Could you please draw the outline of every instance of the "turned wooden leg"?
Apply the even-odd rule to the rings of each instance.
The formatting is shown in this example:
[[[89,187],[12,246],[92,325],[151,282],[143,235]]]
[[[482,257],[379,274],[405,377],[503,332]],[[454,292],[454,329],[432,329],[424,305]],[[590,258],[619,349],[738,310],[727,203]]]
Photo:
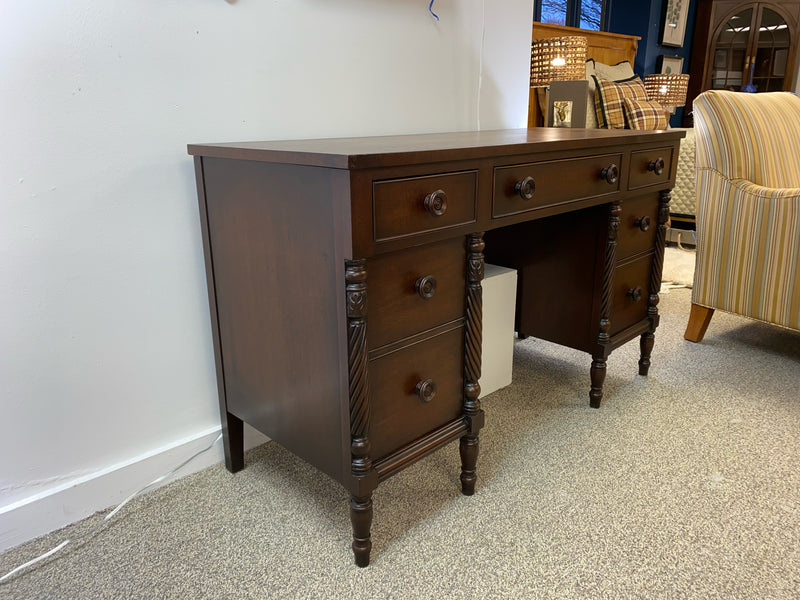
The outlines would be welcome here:
[[[603,385],[606,374],[606,359],[601,357],[593,357],[590,373],[591,380],[590,405],[593,408],[599,408],[603,397]]]
[[[477,435],[468,434],[460,438],[460,454],[462,465],[462,469],[460,477],[463,494],[469,496],[474,494],[477,479],[476,472],[476,467],[479,449],[479,440]]]
[[[693,342],[698,342],[702,341],[714,312],[714,309],[692,303],[690,315],[686,330],[684,334],[684,338]]]
[[[640,339],[640,350],[641,354],[639,362],[639,375],[647,376],[651,362],[650,358],[654,344],[654,333],[650,332],[645,332]]]
[[[225,412],[222,416],[222,423],[223,444],[226,469],[232,473],[242,470],[244,466],[244,452],[243,421],[229,412]]]
[[[353,532],[353,539],[352,548],[354,553],[355,563],[358,567],[364,567],[369,566],[371,546],[372,546],[370,533],[373,513],[372,499],[370,495],[363,497],[351,496],[350,505],[350,515]]]

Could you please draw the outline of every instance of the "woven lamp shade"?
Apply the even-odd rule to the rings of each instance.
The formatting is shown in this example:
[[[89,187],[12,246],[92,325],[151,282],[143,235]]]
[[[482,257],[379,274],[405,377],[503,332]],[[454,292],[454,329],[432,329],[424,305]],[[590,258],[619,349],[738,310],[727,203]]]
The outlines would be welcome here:
[[[587,38],[583,36],[564,36],[534,40],[531,46],[531,75],[530,86],[548,86],[551,81],[576,80],[586,79],[585,65],[587,53]]]
[[[658,102],[664,106],[673,107],[681,106],[685,104],[686,100],[689,75],[671,73],[669,74],[654,74],[645,76],[644,83],[648,99],[654,101]]]

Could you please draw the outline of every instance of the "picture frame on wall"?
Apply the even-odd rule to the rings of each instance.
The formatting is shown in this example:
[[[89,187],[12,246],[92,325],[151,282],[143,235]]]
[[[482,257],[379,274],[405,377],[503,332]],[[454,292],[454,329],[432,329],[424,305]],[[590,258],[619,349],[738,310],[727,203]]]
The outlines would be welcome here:
[[[683,72],[683,66],[684,58],[680,56],[664,55],[660,55],[657,60],[656,69],[658,73],[667,74],[675,73],[679,74]]]
[[[679,47],[683,47],[685,33],[687,22],[687,17],[690,0],[666,0],[665,7],[664,23],[662,33],[661,45]]]

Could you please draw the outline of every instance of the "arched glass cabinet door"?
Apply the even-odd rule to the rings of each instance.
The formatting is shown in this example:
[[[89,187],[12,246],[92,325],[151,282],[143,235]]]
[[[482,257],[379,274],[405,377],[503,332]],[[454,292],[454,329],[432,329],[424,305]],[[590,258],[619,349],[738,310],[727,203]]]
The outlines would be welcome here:
[[[788,23],[778,12],[763,6],[760,11],[758,28],[754,32],[754,45],[750,60],[751,64],[752,82],[757,92],[772,91],[779,91],[784,89],[784,83],[791,42],[791,34]]]
[[[748,71],[750,66],[749,53],[751,36],[750,32],[754,25],[754,8],[747,8],[732,15],[720,25],[713,43],[710,58],[712,65],[708,89],[724,89],[734,91],[738,91],[750,80]]]

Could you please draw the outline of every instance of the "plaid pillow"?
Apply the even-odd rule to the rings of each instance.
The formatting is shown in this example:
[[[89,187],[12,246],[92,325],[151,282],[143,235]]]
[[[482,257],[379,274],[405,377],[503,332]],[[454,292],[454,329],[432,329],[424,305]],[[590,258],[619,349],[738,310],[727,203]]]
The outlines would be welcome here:
[[[624,106],[623,99],[628,98],[645,101],[647,97],[643,82],[636,75],[630,79],[617,82],[599,79],[593,75],[596,87],[595,101],[599,128],[620,129],[626,128]]]
[[[637,100],[629,98],[624,98],[624,107],[625,117],[627,124],[630,129],[648,130],[663,129],[667,128],[669,117],[668,111],[658,102]]]

